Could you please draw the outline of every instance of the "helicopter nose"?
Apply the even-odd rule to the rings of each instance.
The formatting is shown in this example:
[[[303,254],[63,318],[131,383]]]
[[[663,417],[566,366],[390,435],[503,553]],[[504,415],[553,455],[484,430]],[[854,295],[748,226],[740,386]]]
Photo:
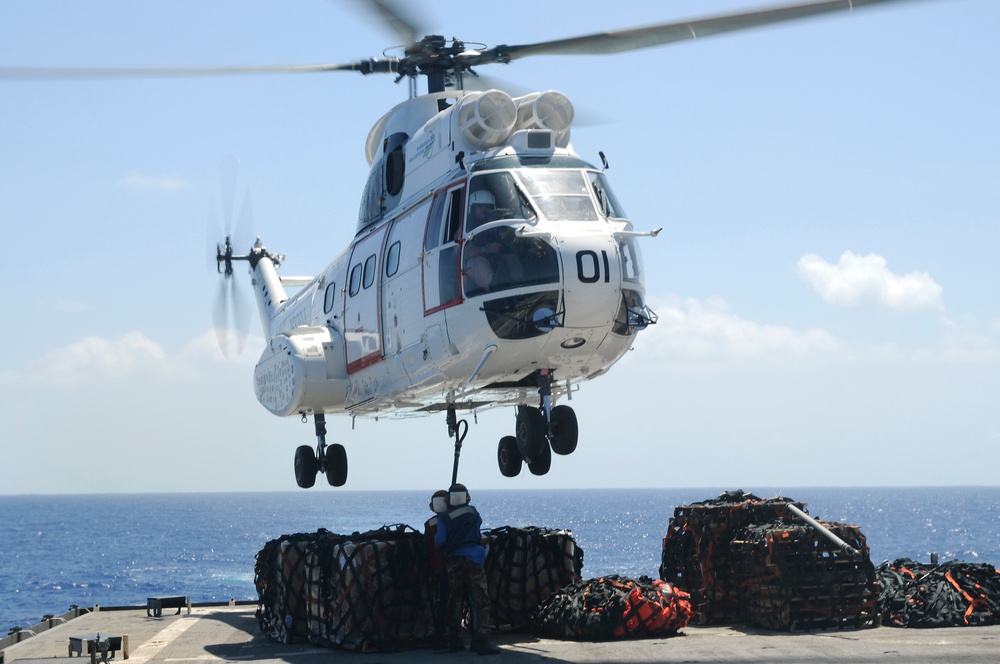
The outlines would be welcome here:
[[[559,248],[562,259],[564,279],[564,305],[565,313],[564,326],[568,328],[593,328],[611,326],[619,308],[621,295],[621,268],[617,244],[609,236],[584,236],[559,239]]]

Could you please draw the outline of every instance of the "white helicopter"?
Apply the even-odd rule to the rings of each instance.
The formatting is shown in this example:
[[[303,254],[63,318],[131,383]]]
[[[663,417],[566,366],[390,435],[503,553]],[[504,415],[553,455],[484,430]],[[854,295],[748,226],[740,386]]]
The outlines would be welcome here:
[[[407,45],[402,56],[327,65],[272,67],[173,69],[21,69],[20,77],[98,77],[325,71],[393,74],[410,82],[410,98],[379,118],[368,135],[364,148],[371,173],[362,195],[356,233],[348,245],[315,278],[281,277],[277,270],[285,256],[270,252],[259,239],[244,253],[238,253],[229,236],[217,246],[215,261],[230,293],[235,263],[247,262],[267,343],[254,370],[254,389],[261,404],[277,416],[313,417],[317,443],[299,446],[293,459],[297,486],[311,488],[321,472],[334,487],[345,484],[349,466],[344,445],[326,443],[326,414],[346,414],[355,417],[402,417],[444,412],[455,447],[453,482],[457,480],[460,451],[469,425],[457,415],[498,406],[516,406],[514,433],[499,439],[497,458],[503,476],[518,476],[524,464],[536,476],[549,472],[553,454],[571,454],[578,445],[578,422],[568,402],[581,383],[606,373],[632,345],[637,334],[658,319],[645,303],[644,271],[638,242],[659,232],[635,230],[604,174],[607,162],[596,168],[574,152],[570,138],[574,112],[569,98],[553,89],[514,97],[499,89],[467,90],[463,83],[479,78],[474,67],[539,55],[604,54],[644,48],[894,0],[830,0],[530,44],[477,49],[434,35],[421,38],[414,22],[389,0],[368,0]],[[225,328],[231,307],[224,302],[216,323]],[[417,95],[416,79],[424,76],[428,92]]]

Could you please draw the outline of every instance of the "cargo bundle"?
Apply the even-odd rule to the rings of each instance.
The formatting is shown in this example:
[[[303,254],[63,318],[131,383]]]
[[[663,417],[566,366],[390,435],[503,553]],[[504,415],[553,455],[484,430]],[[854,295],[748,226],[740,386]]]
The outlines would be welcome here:
[[[485,567],[491,604],[491,621],[494,626],[518,626],[528,624],[536,608],[566,585],[579,581],[583,562],[583,551],[576,544],[571,532],[566,530],[548,530],[535,527],[517,528],[507,526],[484,532],[488,550]]]
[[[614,575],[574,583],[556,593],[539,608],[533,620],[536,632],[544,637],[585,641],[598,641],[671,636],[688,624],[692,610],[689,595],[660,580],[652,581],[648,576],[635,579]]]
[[[879,604],[883,625],[899,627],[924,628],[959,626],[979,626],[1000,624],[1000,575],[993,565],[966,563],[955,559],[939,565],[927,565],[903,558],[890,563],[885,561],[878,569],[878,579],[882,589]]]
[[[783,497],[765,499],[737,490],[721,494],[718,498],[676,508],[663,543],[660,578],[690,592],[701,624],[742,622],[773,629],[805,629],[874,626],[876,618],[878,589],[865,538],[857,527],[840,524],[821,524],[805,513],[805,505]]]
[[[266,543],[257,556],[255,583],[259,595],[257,617],[262,632],[270,638],[286,643],[298,640],[326,646],[365,651],[388,650],[422,645],[433,637],[433,587],[436,581],[431,577],[427,544],[423,534],[403,524],[345,536],[322,529],[315,533],[286,535]],[[569,531],[504,527],[484,533],[488,549],[485,565],[492,607],[491,621],[494,626],[528,624],[536,608],[565,585],[579,580],[584,555]]]
[[[780,521],[767,524],[744,526],[732,540],[731,550],[735,576],[739,579],[741,619],[747,624],[778,630],[800,630],[876,626],[878,587],[875,580],[875,570],[868,556],[865,538],[858,527],[825,522],[824,526],[858,553],[854,555],[831,545],[827,538],[811,526]]]
[[[663,541],[660,578],[690,593],[700,624],[732,623],[741,620],[739,589],[740,580],[734,576],[734,565],[730,550],[731,543],[735,535],[747,525],[771,522],[786,514],[789,502],[803,509],[804,505],[780,497],[766,500],[739,490],[721,494],[717,498],[675,508]]]
[[[313,535],[297,535],[268,542],[258,555],[256,580],[259,596],[257,615],[262,631],[272,638],[285,642],[303,636],[315,644],[365,651],[391,649],[410,645],[432,634],[432,621],[426,544],[422,534],[401,524],[347,537],[321,530]],[[290,566],[284,562],[293,559],[298,562]],[[301,595],[292,599],[299,587]]]

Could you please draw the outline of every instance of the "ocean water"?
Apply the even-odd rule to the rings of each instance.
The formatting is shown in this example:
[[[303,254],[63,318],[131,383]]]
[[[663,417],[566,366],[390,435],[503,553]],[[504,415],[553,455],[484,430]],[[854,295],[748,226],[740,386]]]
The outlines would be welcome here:
[[[304,491],[284,493],[55,496],[0,496],[0,636],[13,626],[31,626],[48,613],[59,614],[71,607],[145,605],[146,596],[171,594],[190,595],[195,602],[257,599],[253,583],[255,556],[265,543],[282,535],[323,529],[346,534],[403,522],[419,530],[430,513],[427,506],[431,492]],[[1000,487],[963,488],[782,488],[781,496],[808,503],[809,512],[819,519],[859,525],[867,538],[873,562],[904,557],[927,561],[933,551],[944,561],[954,559],[1000,565]],[[571,530],[584,553],[583,578],[613,574],[658,576],[661,543],[675,506],[716,497],[723,489],[549,490],[473,491],[473,503],[481,511],[485,528],[530,525]],[[764,498],[778,494],[774,489],[742,487]]]

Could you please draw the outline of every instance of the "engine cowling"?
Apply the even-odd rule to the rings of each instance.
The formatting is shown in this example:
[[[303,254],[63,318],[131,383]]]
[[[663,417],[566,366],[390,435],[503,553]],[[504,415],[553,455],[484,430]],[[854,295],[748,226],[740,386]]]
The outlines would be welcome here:
[[[274,336],[261,356],[254,370],[254,391],[260,403],[275,415],[287,416],[302,412],[324,412],[328,410],[343,410],[349,384],[346,366],[346,357],[343,338],[335,329],[318,328],[300,328],[290,333]]]

